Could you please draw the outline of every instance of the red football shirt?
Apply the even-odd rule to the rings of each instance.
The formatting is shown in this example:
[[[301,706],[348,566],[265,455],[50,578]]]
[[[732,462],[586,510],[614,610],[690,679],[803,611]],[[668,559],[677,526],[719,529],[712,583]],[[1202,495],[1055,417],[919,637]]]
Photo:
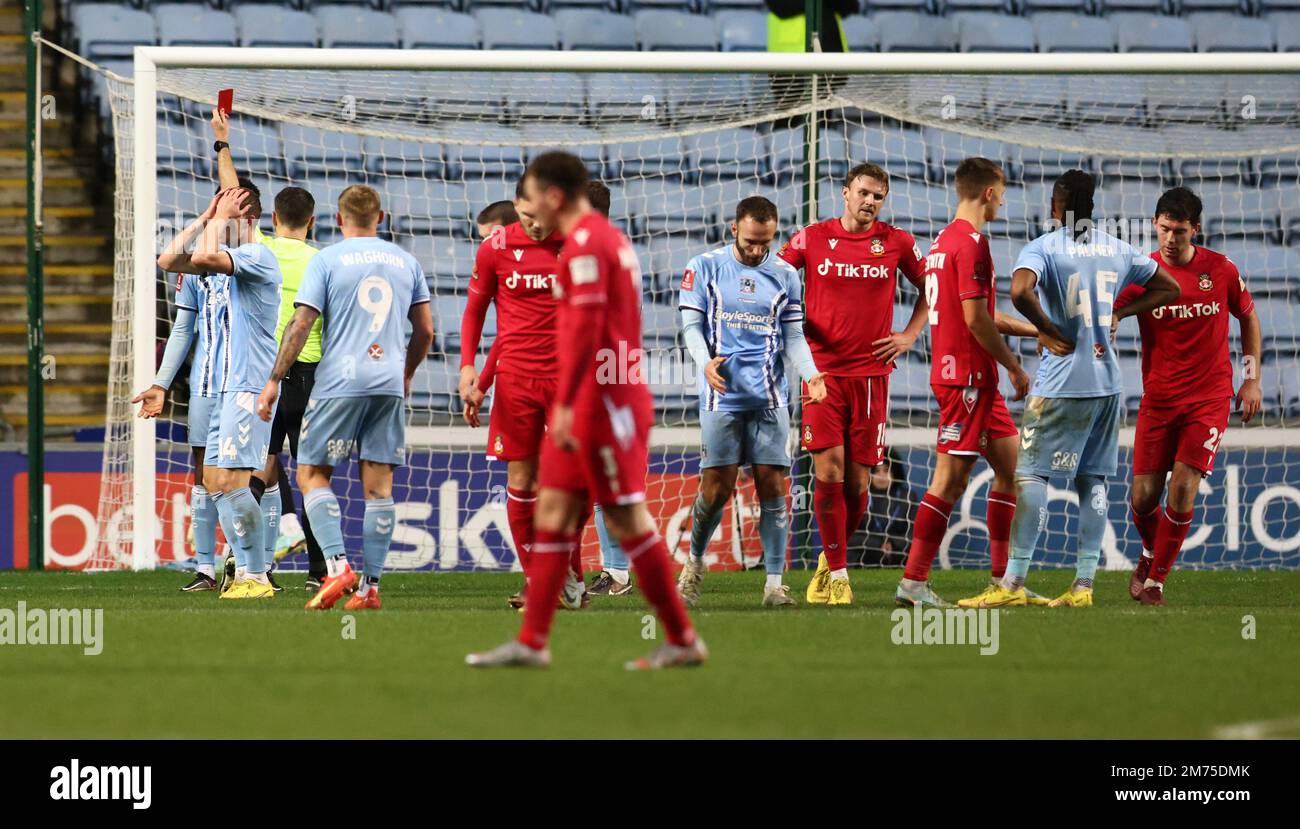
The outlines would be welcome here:
[[[469,288],[470,298],[462,325],[461,365],[472,365],[477,350],[488,302],[495,301],[497,308],[498,371],[540,377],[555,377],[556,331],[556,302],[552,287],[557,275],[558,255],[564,240],[557,231],[541,241],[535,241],[525,233],[519,222],[495,229],[479,247]]]
[[[1226,256],[1202,247],[1195,247],[1193,257],[1186,266],[1174,266],[1164,261],[1158,251],[1151,254],[1152,258],[1177,279],[1181,289],[1178,301],[1138,316],[1142,345],[1143,396],[1156,405],[1202,402],[1235,395],[1229,345],[1229,314],[1239,319],[1248,317],[1254,309],[1253,300],[1235,266]],[[1120,307],[1145,291],[1141,286],[1129,286],[1117,298],[1116,307]]]
[[[920,289],[925,263],[911,235],[878,220],[866,232],[852,233],[845,230],[838,217],[801,229],[778,253],[789,264],[804,270],[805,335],[819,370],[833,376],[879,376],[888,374],[894,367],[873,356],[873,342],[891,333],[898,269]]]
[[[977,387],[996,387],[998,383],[997,363],[979,343],[966,324],[963,303],[973,298],[986,298],[990,316],[996,313],[995,273],[988,240],[966,220],[958,219],[949,224],[936,238],[926,257],[925,294],[930,307],[929,318],[932,354],[931,384],[942,386]]]
[[[559,257],[556,295],[559,301],[558,326],[562,338],[588,338],[592,349],[586,365],[573,364],[574,352],[568,342],[551,357],[558,360],[559,379],[558,400],[573,404],[576,413],[626,404],[650,405],[651,398],[643,370],[641,336],[641,301],[642,279],[638,258],[628,239],[604,217],[593,211],[582,218],[565,241]],[[588,313],[593,307],[598,310],[594,317]]]

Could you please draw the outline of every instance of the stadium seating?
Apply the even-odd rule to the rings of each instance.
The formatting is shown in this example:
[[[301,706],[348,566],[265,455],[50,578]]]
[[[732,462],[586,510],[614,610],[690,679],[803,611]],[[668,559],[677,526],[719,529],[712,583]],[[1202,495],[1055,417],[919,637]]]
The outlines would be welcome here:
[[[1182,19],[1148,14],[1125,14],[1113,15],[1117,33],[1119,52],[1167,52],[1194,51],[1194,36],[1191,24]]]
[[[1025,19],[992,12],[974,12],[957,15],[953,18],[958,27],[958,44],[961,52],[1034,52],[1036,47],[1033,25]]]
[[[534,49],[547,50],[559,48],[559,37],[556,22],[549,16],[513,8],[482,8],[474,10],[474,16],[478,22],[482,36],[483,49]]]
[[[299,47],[310,48],[318,45],[319,39],[316,19],[311,14],[278,4],[239,5],[233,12],[239,34],[239,45],[253,47]]]
[[[1267,19],[1270,24],[1274,26],[1278,52],[1300,51],[1300,12],[1270,14]]]
[[[185,46],[190,45],[213,46],[234,46],[238,44],[238,35],[235,20],[229,13],[180,3],[153,6],[152,12],[156,23],[159,44],[165,46]]]
[[[718,41],[722,51],[750,51],[761,52],[767,50],[767,19],[765,14],[759,11],[732,10],[719,12],[715,17]]]
[[[476,19],[469,15],[441,8],[404,7],[394,10],[403,48],[454,48],[477,49],[481,42],[481,36]]]
[[[869,17],[861,16],[852,16],[842,21],[842,27],[849,52],[877,51],[879,47],[879,35],[875,21]]]
[[[113,58],[130,59],[136,45],[153,45],[156,41],[156,28],[153,16],[147,12],[118,5],[95,3],[75,6],[72,13],[73,46],[80,52],[95,62]]]
[[[1070,13],[1051,12],[1034,15],[1032,19],[1038,50],[1042,52],[1111,52],[1115,50],[1116,37],[1113,23],[1106,19]]]
[[[636,26],[633,20],[627,16],[596,9],[563,9],[554,13],[562,49],[571,50],[635,50],[637,46]]]
[[[1228,51],[1241,52],[1262,51],[1273,52],[1277,43],[1274,28],[1268,21],[1215,12],[1188,16],[1188,21],[1194,28],[1198,52]]]
[[[883,12],[874,18],[878,32],[881,51],[952,51],[957,45],[956,32],[950,20],[911,12]]]
[[[638,40],[643,50],[648,51],[665,50],[712,51],[717,49],[717,33],[712,25],[703,25],[700,17],[682,12],[659,9],[636,12],[635,21]]]

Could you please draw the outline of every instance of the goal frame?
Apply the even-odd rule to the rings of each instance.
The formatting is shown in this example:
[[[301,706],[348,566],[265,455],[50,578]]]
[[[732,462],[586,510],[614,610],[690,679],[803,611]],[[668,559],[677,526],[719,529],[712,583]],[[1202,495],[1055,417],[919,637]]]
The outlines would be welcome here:
[[[157,113],[157,70],[181,68],[450,71],[651,72],[826,74],[976,74],[999,75],[1074,74],[1300,74],[1300,53],[976,53],[855,53],[572,52],[543,52],[519,50],[254,49],[230,47],[147,47],[134,49],[133,129],[133,232],[135,241],[153,239],[157,215],[157,119],[139,113]],[[157,564],[153,534],[156,487],[156,420],[133,417],[132,442],[131,567],[146,570]],[[156,250],[149,244],[133,245],[131,347],[132,389],[148,388],[155,375],[155,320],[153,314],[138,311],[156,306]]]

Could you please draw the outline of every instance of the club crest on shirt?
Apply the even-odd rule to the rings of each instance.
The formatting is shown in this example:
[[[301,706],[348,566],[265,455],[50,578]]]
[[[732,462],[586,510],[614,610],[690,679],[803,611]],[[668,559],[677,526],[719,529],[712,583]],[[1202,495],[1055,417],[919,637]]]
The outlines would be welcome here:
[[[1093,347],[1094,358],[1100,360],[1105,358],[1105,349],[1103,344],[1094,342]]]
[[[1209,273],[1203,273],[1199,275],[1198,284],[1200,290],[1208,292],[1213,289],[1213,283]]]
[[[806,444],[811,443],[813,439],[813,435],[811,427],[809,424],[805,424],[803,432],[803,439]]]
[[[884,242],[878,238],[873,238],[870,243],[870,252],[874,255],[879,256],[884,254],[885,250]]]
[[[501,436],[497,435],[494,440],[493,449],[494,453],[500,454],[503,450],[503,442]]]
[[[693,286],[695,277],[695,271],[692,269],[686,269],[684,272],[681,283],[681,290],[693,290]]]
[[[756,280],[751,277],[742,277],[740,280],[740,292],[743,294],[756,294]]]
[[[381,360],[384,354],[383,348],[377,343],[372,343],[367,350],[367,353],[370,359],[377,361]]]

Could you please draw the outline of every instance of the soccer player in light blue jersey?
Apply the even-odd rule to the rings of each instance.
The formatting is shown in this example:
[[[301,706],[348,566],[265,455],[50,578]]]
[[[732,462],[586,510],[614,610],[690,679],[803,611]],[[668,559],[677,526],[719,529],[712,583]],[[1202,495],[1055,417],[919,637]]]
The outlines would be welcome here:
[[[327,578],[306,606],[310,610],[329,609],[357,580],[345,556],[339,503],[330,485],[333,468],[356,452],[365,500],[362,544],[364,560],[362,584],[346,606],[349,610],[380,609],[379,582],[396,523],[392,487],[394,468],[405,461],[405,401],[413,374],[426,357],[434,335],[428,286],[421,266],[411,254],[377,236],[377,227],[383,216],[378,193],[366,185],[351,185],[340,194],[337,217],[344,239],[320,251],[309,263],[296,297],[296,312],[283,333],[279,352],[258,401],[258,416],[269,422],[279,393],[279,385],[295,362],[317,317],[323,318],[322,355],[300,432],[298,480],[307,514],[326,559]],[[413,325],[408,343],[405,327],[406,319]]]
[[[700,582],[707,569],[705,555],[728,500],[733,494],[740,465],[751,466],[761,508],[759,530],[767,576],[762,603],[768,607],[794,605],[782,580],[788,543],[787,472],[791,462],[789,454],[789,391],[784,361],[791,362],[808,385],[811,404],[825,398],[825,386],[803,334],[802,284],[797,269],[770,252],[778,222],[777,208],[765,197],[751,196],[737,204],[731,244],[692,258],[683,276],[679,295],[686,345],[700,372],[699,393],[702,438],[700,488],[693,506],[690,556],[679,576],[678,589],[688,607],[698,604]]]
[[[1121,383],[1120,369],[1111,344],[1119,319],[1149,311],[1179,297],[1177,281],[1144,252],[1092,226],[1094,179],[1084,171],[1072,170],[1059,177],[1052,191],[1052,217],[1059,228],[1035,239],[1021,253],[1013,269],[1012,298],[1017,309],[1039,330],[1040,341],[1051,348],[1042,354],[1023,417],[1016,474],[1017,504],[1011,531],[1010,560],[1000,586],[958,604],[977,607],[1026,605],[1025,579],[1047,516],[1049,477],[1071,477],[1079,499],[1078,562],[1072,588],[1048,604],[1052,607],[1085,607],[1093,605],[1093,581],[1108,520],[1107,478],[1117,473]],[[1144,285],[1145,293],[1134,303],[1115,310],[1114,298],[1129,285]]]

